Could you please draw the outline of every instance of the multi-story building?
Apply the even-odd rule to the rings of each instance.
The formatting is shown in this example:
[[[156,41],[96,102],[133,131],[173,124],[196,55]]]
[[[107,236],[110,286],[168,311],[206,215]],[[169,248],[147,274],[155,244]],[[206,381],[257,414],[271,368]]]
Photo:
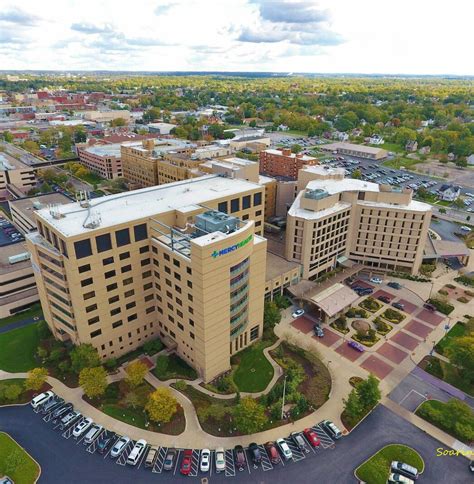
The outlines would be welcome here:
[[[385,159],[388,155],[388,151],[383,149],[374,147],[344,142],[337,142],[335,143],[321,145],[320,148],[323,151],[339,154],[374,160],[381,160]]]
[[[431,205],[412,200],[412,191],[353,179],[347,179],[337,170],[326,171],[321,167],[310,167],[302,171],[313,172],[314,179],[306,183],[305,188],[300,191],[288,213],[286,240],[286,256],[288,260],[300,262],[303,267],[303,279],[313,279],[334,268],[337,262],[347,258],[357,263],[384,270],[404,270],[414,274],[418,271],[422,261],[431,215]]]
[[[290,149],[285,148],[281,150],[273,149],[264,150],[260,152],[260,173],[270,176],[281,176],[290,178],[296,180],[298,175],[298,171],[305,165],[313,165],[318,164],[318,159],[302,154],[293,154]]]
[[[205,176],[191,180],[163,185],[37,211],[36,216],[38,232],[28,234],[27,238],[45,318],[56,339],[93,344],[102,358],[118,357],[142,345],[145,341],[158,336],[208,381],[230,368],[230,356],[261,338],[265,281],[266,240],[261,237],[263,226],[263,190],[260,185],[243,180],[214,176]]]
[[[15,190],[16,193],[23,195],[36,186],[36,178],[35,173],[32,167],[12,156],[5,151],[1,151],[0,154],[0,200],[9,198],[8,190],[10,189]]]
[[[177,153],[186,153],[191,154],[195,146],[187,141],[176,139],[147,139],[140,142],[126,142],[121,145],[121,157],[124,177],[134,184],[138,187],[149,187],[159,185],[158,164],[159,160],[163,159],[165,154],[170,152]]]
[[[85,144],[77,144],[76,148],[79,159],[82,164],[91,171],[106,179],[113,179],[122,177],[123,175],[121,159],[121,147],[120,143],[114,144],[99,144],[89,145]]]
[[[30,259],[30,255],[24,243],[18,243],[0,247],[0,318],[4,318],[26,309],[39,300],[33,269]]]

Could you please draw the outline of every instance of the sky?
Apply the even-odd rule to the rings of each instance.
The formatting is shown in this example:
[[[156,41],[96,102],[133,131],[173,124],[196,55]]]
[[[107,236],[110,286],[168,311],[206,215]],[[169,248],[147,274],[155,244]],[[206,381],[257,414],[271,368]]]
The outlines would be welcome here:
[[[473,32],[474,0],[176,0],[0,0],[0,70],[58,70],[197,71],[242,71],[387,74],[441,74],[474,75]]]

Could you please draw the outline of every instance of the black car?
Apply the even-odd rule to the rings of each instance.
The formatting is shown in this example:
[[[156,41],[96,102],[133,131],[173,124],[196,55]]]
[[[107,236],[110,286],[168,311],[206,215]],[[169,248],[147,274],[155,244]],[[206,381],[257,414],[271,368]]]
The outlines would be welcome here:
[[[386,285],[394,289],[397,289],[398,290],[402,288],[402,285],[396,282],[390,282]]]
[[[252,442],[249,446],[249,451],[251,455],[253,463],[255,464],[259,464],[262,460],[262,456],[259,448],[257,444]]]
[[[389,302],[390,304],[390,298],[387,296],[382,295],[378,297],[379,300],[383,302],[388,304]]]
[[[235,462],[236,466],[240,469],[244,468],[246,463],[245,452],[242,446],[241,445],[237,445],[234,449],[235,453]]]
[[[105,437],[101,438],[97,445],[97,451],[101,454],[105,453],[111,445],[115,442],[116,438],[116,434],[112,432],[113,433],[107,433],[106,432]]]
[[[391,305],[397,309],[402,310],[404,310],[404,304],[397,302],[396,302]]]

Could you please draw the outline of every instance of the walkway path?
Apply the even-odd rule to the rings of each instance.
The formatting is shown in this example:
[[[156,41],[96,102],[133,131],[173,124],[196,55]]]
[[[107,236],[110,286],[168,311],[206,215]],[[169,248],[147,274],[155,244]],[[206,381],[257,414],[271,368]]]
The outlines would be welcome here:
[[[27,326],[31,324],[39,322],[39,321],[43,319],[38,317],[34,316],[36,317],[30,317],[23,320],[13,322],[4,326],[0,327],[0,334],[9,332],[9,331]]]

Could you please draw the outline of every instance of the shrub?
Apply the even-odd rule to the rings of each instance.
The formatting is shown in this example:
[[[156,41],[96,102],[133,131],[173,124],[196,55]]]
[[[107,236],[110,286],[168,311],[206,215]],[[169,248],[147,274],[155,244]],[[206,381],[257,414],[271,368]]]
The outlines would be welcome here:
[[[389,325],[379,317],[377,317],[376,319],[375,317],[374,323],[378,332],[382,334],[385,334],[389,332],[389,331],[393,328]]]
[[[458,298],[457,297],[457,301],[462,302],[460,303],[465,303],[469,302],[469,299],[463,296],[462,296]]]
[[[449,283],[450,284],[446,284],[445,286],[451,289],[455,289],[456,285],[455,287],[454,285]]]
[[[383,317],[389,321],[394,323],[398,323],[402,321],[404,318],[403,314],[402,314],[395,310],[390,308],[387,308],[383,314]]]
[[[151,341],[147,341],[143,346],[143,351],[149,355],[150,355],[154,354],[162,350],[164,346],[160,339],[156,339]]]
[[[439,294],[441,294],[445,296],[447,296],[449,294],[448,291],[441,289],[440,291],[439,289]]]
[[[474,297],[474,292],[469,290],[466,290],[464,291],[465,295],[466,295],[470,297]]]
[[[360,303],[360,307],[361,306],[368,310],[372,312],[376,312],[381,306],[373,297],[369,297]]]
[[[114,370],[117,366],[117,360],[114,358],[109,358],[104,362],[104,366],[109,370]]]
[[[179,381],[176,381],[175,385],[174,385],[177,390],[181,391],[185,391],[187,387],[187,386],[186,382],[182,380],[177,380]]]
[[[460,283],[466,286],[469,286],[474,287],[474,277],[470,277],[465,275],[463,275],[456,278],[455,277],[455,281]]]
[[[436,298],[431,298],[429,301],[438,311],[446,315],[448,315],[454,310],[454,306],[448,303]]]

